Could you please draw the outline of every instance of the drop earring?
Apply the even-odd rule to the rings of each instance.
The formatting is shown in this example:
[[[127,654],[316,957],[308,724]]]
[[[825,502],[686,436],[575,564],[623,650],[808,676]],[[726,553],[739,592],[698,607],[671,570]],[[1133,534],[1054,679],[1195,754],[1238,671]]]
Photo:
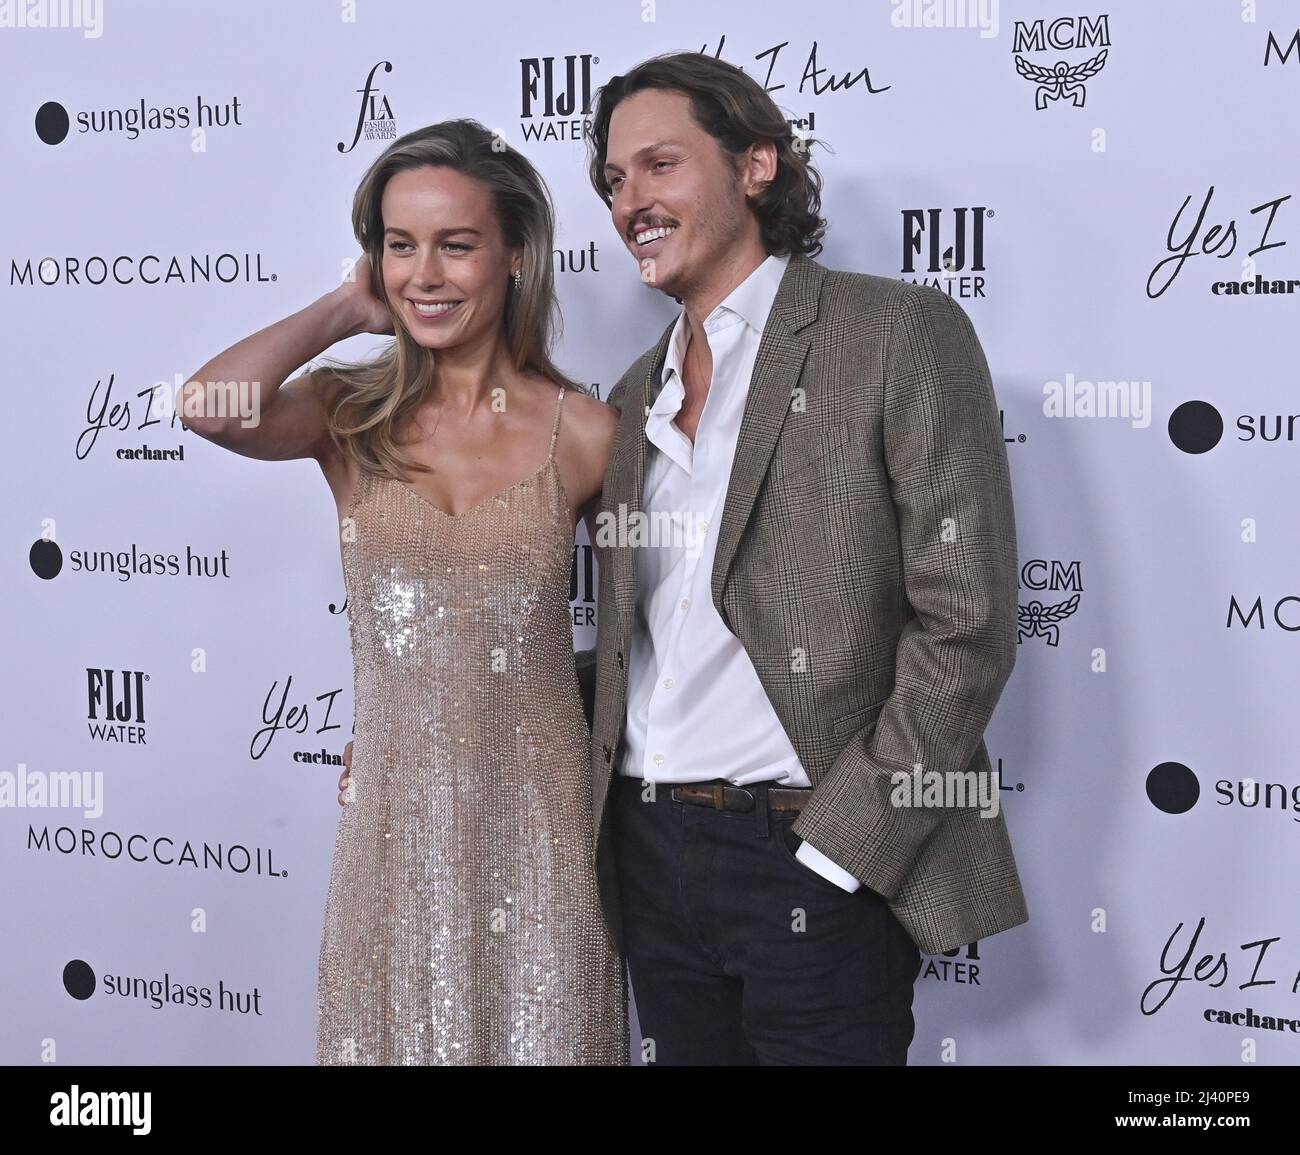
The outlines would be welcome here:
[[[513,284],[516,291],[520,289],[522,282],[521,274],[518,270],[513,273]]]

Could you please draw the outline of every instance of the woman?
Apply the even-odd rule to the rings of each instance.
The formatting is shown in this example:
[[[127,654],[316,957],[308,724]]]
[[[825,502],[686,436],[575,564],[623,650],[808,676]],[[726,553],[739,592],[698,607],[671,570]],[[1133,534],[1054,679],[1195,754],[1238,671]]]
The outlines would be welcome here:
[[[356,721],[349,802],[341,816],[327,900],[320,960],[318,1063],[377,1064],[627,1063],[624,973],[601,914],[595,876],[588,737],[574,671],[568,596],[574,530],[581,510],[599,494],[613,436],[614,412],[573,385],[551,364],[553,212],[545,185],[528,161],[476,122],[461,120],[431,126],[398,139],[370,168],[354,196],[353,230],[365,253],[355,277],[305,309],[243,340],[205,365],[186,386],[185,407],[221,381],[261,381],[261,423],[245,429],[238,418],[185,418],[199,435],[251,458],[316,458],[338,504],[354,665]],[[319,367],[280,387],[286,376],[337,341],[363,332],[394,333],[393,345],[369,364]]]

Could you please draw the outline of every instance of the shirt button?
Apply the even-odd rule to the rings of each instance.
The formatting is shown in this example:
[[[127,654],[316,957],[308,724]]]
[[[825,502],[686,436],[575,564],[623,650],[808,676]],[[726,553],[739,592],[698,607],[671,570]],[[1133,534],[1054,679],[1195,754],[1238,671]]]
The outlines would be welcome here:
[[[709,523],[708,519],[702,519],[699,524],[701,532],[707,532],[709,527]]]
[[[674,680],[671,676],[667,678],[665,678],[663,684],[665,689],[671,690],[674,684]]]
[[[660,754],[656,754],[654,757],[654,761],[656,765],[662,765],[664,761],[664,755]]]
[[[680,604],[680,608],[684,611],[688,610],[689,604],[689,598],[683,598]]]

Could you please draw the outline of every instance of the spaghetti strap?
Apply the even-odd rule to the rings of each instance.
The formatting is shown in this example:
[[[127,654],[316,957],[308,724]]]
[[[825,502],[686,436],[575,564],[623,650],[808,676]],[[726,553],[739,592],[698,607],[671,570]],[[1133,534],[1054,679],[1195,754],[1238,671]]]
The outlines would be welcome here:
[[[561,386],[559,395],[556,406],[556,411],[550,444],[550,449],[548,455],[548,462],[553,459],[560,421],[561,409],[561,405],[565,392],[565,387]]]

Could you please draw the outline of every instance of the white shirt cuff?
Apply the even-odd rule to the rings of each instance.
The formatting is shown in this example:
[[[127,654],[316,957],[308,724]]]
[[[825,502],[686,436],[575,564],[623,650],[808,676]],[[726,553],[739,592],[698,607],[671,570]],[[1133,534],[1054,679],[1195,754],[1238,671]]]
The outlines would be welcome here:
[[[795,856],[808,867],[851,894],[861,886],[860,881],[806,841],[801,841]]]

